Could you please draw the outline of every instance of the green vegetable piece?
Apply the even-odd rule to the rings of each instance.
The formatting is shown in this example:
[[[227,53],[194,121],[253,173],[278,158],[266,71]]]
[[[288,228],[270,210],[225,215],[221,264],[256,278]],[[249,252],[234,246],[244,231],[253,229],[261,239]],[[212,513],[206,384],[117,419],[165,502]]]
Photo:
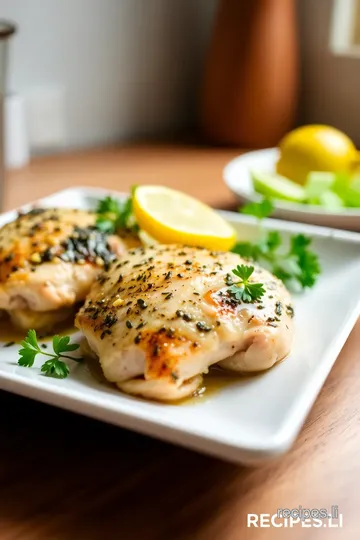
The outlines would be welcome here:
[[[346,203],[347,192],[351,182],[352,178],[352,176],[347,172],[339,172],[335,173],[335,181],[332,187],[332,191],[333,191]]]
[[[346,205],[350,206],[351,207],[360,207],[360,174],[355,174],[351,180],[349,185],[346,190],[345,199]]]
[[[334,192],[329,190],[322,193],[319,197],[319,204],[323,207],[330,210],[335,211],[342,209],[344,206],[344,201]]]
[[[317,199],[325,192],[329,191],[333,187],[335,183],[337,178],[336,173],[330,172],[325,172],[313,171],[308,174],[305,186],[305,191],[306,199],[313,200]]]
[[[266,173],[253,171],[251,174],[254,190],[258,193],[267,197],[301,203],[305,200],[305,191],[303,187],[285,177],[282,176],[275,173]]]

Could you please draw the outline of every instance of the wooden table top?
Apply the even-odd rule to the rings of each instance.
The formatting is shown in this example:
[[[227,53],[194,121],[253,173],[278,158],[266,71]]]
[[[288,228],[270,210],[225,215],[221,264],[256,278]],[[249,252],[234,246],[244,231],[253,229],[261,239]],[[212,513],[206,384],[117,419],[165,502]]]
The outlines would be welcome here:
[[[238,155],[239,151],[235,150],[188,146],[156,145],[151,146],[141,145],[69,154],[56,157],[44,157],[36,159],[26,168],[9,173],[5,189],[5,208],[9,209],[68,187],[77,186],[93,186],[125,191],[135,184],[161,184],[181,189],[219,208],[232,208],[236,202],[233,196],[222,181],[222,169],[229,160]]]
[[[162,442],[16,396],[1,392],[2,430],[0,441],[0,540],[202,540],[317,539],[336,538],[350,540],[359,538],[360,532],[360,413],[360,326],[359,322],[351,334],[320,394],[298,439],[290,452],[276,461],[255,469],[232,465]],[[134,183],[162,183],[183,189],[218,207],[230,207],[235,202],[221,181],[222,166],[238,152],[233,150],[164,146],[143,146],[37,159],[26,169],[8,174],[5,205],[9,208],[69,186],[84,185],[124,190]],[[247,528],[247,513],[274,514],[277,508],[296,508],[300,505],[307,508],[328,508],[336,504],[343,515],[343,529],[306,528],[297,525],[292,528]]]

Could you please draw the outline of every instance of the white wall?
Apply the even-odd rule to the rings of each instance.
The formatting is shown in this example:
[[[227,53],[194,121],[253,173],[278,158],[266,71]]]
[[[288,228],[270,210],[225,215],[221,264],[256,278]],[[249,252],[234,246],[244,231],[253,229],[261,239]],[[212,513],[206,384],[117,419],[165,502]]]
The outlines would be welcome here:
[[[65,109],[66,147],[76,147],[97,145],[149,135],[159,135],[177,132],[193,122],[203,57],[211,26],[216,0],[0,0],[0,16],[14,20],[19,26],[19,32],[11,44],[11,66],[9,87],[27,97],[37,88],[63,89],[65,94]]]
[[[19,33],[11,43],[11,66],[9,87],[28,97],[38,88],[65,90],[65,146],[70,148],[99,145],[146,136],[168,135],[178,132],[194,122],[198,88],[204,55],[217,0],[0,0],[0,17],[12,19],[19,24]],[[360,146],[360,116],[358,112],[360,91],[360,59],[335,56],[329,49],[332,0],[298,0],[302,59],[302,78],[301,123],[320,122],[332,124],[347,132]]]
[[[298,0],[301,35],[302,59],[302,88],[301,119],[302,123],[325,123],[333,125],[346,132],[360,147],[360,58],[341,56],[332,53],[329,46],[330,40],[330,29],[333,4],[333,0]]]

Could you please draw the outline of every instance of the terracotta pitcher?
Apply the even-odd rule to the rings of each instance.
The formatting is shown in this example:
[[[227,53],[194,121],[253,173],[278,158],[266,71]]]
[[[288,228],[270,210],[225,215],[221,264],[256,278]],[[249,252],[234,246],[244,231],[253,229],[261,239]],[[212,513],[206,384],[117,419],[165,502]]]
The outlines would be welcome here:
[[[263,147],[276,145],[280,139],[293,125],[297,104],[298,76],[298,58],[295,5],[294,0],[220,0],[220,2],[205,68],[201,100],[200,120],[203,133],[207,139],[219,144],[226,144],[247,147]]]

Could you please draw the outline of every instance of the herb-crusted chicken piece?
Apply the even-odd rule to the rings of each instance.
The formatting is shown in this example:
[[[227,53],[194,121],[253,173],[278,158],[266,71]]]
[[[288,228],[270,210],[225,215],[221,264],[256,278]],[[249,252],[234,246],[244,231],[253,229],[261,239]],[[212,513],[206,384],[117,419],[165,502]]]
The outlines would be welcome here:
[[[6,310],[15,324],[25,329],[32,328],[48,331],[57,322],[67,317],[72,311],[75,303],[84,299],[97,275],[119,255],[125,252],[126,247],[123,241],[116,237],[97,230],[95,226],[96,216],[93,212],[71,209],[50,209],[36,208],[25,214],[19,214],[17,218],[0,229],[0,310]]]
[[[76,318],[76,324],[86,337],[89,347],[99,358],[105,377],[125,392],[159,400],[176,400],[190,395],[201,385],[202,377],[210,365],[217,363],[228,369],[238,371],[257,371],[269,368],[289,354],[293,332],[291,298],[282,282],[256,265],[248,283],[262,283],[266,294],[252,301],[244,302],[244,296],[232,293],[236,279],[232,270],[241,264],[248,264],[236,254],[212,252],[206,249],[176,245],[158,245],[150,248],[138,248],[127,253],[123,260],[113,264],[96,282]]]

